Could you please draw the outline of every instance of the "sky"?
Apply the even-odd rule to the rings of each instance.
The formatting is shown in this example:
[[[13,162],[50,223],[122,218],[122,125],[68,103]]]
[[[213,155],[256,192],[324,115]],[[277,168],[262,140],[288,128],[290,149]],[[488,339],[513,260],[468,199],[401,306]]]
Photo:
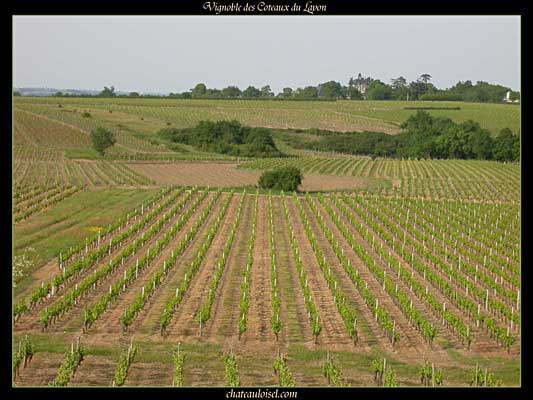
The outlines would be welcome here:
[[[105,86],[113,86],[120,91],[159,92],[163,93],[188,91],[199,81],[214,89],[236,84],[243,91],[249,84],[259,88],[268,84],[276,94],[288,85],[294,89],[332,80],[345,84],[359,73],[390,83],[391,78],[403,76],[409,81],[416,80],[421,74],[429,73],[436,87],[445,88],[465,80],[498,83],[517,91],[520,87],[520,18],[516,16],[441,17],[279,16],[264,16],[86,17],[46,17],[14,16],[14,83],[16,87],[45,87],[61,89],[87,89],[100,90]]]

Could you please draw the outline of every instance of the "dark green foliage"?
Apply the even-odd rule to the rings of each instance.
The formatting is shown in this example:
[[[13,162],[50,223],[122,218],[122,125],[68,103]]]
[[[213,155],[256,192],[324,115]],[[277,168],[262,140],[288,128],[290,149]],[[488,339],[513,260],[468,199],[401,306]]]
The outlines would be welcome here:
[[[322,98],[333,99],[338,99],[344,97],[343,88],[340,83],[334,81],[330,81],[325,83],[320,84],[318,90],[318,97]]]
[[[296,191],[301,183],[303,178],[302,172],[298,168],[291,166],[286,167],[282,167],[269,171],[264,172],[259,179],[259,188],[288,191]]]
[[[359,155],[367,155],[375,157],[435,158],[440,159],[470,159],[506,161],[518,161],[520,157],[520,138],[508,129],[504,129],[496,138],[492,138],[489,131],[480,127],[479,123],[469,120],[459,124],[448,118],[433,117],[425,111],[420,110],[402,123],[402,133],[394,136],[378,132],[353,132],[345,133],[312,129],[305,131],[301,130],[277,131],[275,136],[293,148]]]
[[[105,128],[99,127],[91,131],[91,137],[94,149],[101,155],[104,155],[105,150],[116,143],[115,134],[111,131]]]
[[[261,96],[261,91],[253,86],[247,86],[249,87],[242,92],[242,96],[245,98],[257,98]]]
[[[401,125],[403,131],[398,137],[400,145],[397,151],[397,156],[419,158],[492,159],[493,141],[489,131],[480,127],[479,123],[469,120],[458,124],[447,118],[431,117],[426,111],[419,111]]]
[[[509,88],[499,85],[490,84],[479,80],[474,86],[471,81],[467,81],[463,82],[459,82],[445,92],[459,96],[463,101],[472,102],[501,102],[504,98]],[[515,92],[511,92],[515,97],[511,98],[518,98],[518,94]]]
[[[367,90],[367,98],[370,100],[388,100],[393,98],[393,91],[391,87],[378,80],[374,80]]]
[[[501,130],[498,136],[494,139],[493,150],[493,156],[495,160],[502,161],[518,161],[520,158],[520,139],[518,135],[514,135],[510,129],[506,128]]]
[[[163,129],[157,133],[163,139],[175,143],[189,144],[203,151],[220,153],[234,156],[251,157],[278,157],[282,155],[276,147],[270,130],[265,128],[254,128],[241,125],[239,122],[235,121],[201,121],[195,128],[179,129]]]
[[[115,97],[116,95],[114,86],[110,86],[112,87],[104,87],[104,89],[100,92],[99,97]]]

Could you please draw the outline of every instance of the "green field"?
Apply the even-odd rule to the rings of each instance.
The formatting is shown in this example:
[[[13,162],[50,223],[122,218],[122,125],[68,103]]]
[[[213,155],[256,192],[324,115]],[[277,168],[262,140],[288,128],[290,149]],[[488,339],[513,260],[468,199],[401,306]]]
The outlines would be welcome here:
[[[235,119],[246,125],[279,128],[314,128],[341,131],[382,131],[386,133],[398,133],[400,124],[417,111],[403,109],[407,107],[460,107],[460,110],[429,110],[430,114],[441,117],[448,117],[457,122],[461,122],[472,119],[495,135],[503,128],[509,128],[516,133],[520,128],[520,107],[515,105],[454,102],[422,102],[378,101],[302,101],[196,100],[145,99],[28,98],[18,98],[14,104],[17,108],[47,115],[87,128],[93,126],[95,120],[104,121],[111,126],[123,125],[124,134],[129,128],[133,137],[146,138],[160,129],[169,125],[181,128],[193,126],[203,119],[228,120]],[[82,112],[90,112],[94,119],[80,117]],[[150,151],[155,150],[146,143],[144,149]],[[131,138],[133,147],[138,143]]]
[[[367,101],[279,101],[68,98],[16,98],[13,139],[13,266],[25,264],[14,288],[14,353],[27,334],[34,346],[35,356],[13,382],[18,386],[45,386],[61,375],[69,386],[108,386],[123,373],[125,386],[172,386],[176,375],[187,386],[227,386],[237,372],[241,385],[278,386],[289,376],[299,386],[375,386],[372,362],[386,359],[400,386],[420,386],[419,368],[428,360],[443,372],[445,386],[469,386],[474,367],[492,372],[501,386],[521,385],[521,325],[520,164],[472,160],[391,159],[298,150],[279,140],[282,158],[245,159],[200,151],[185,143],[170,150],[156,133],[166,127],[190,128],[202,120],[236,120],[257,127],[399,132],[399,124],[415,112],[404,107],[457,107],[461,110],[429,110],[432,115],[449,117],[458,122],[473,119],[496,135],[501,128],[520,129],[520,107],[500,104]],[[298,194],[255,189],[261,172],[280,166],[297,166],[305,177]],[[103,158],[92,149],[89,132],[99,126],[115,131],[118,141]],[[79,338],[85,352],[80,362],[61,364]],[[323,372],[329,358],[341,373],[339,382],[328,381]],[[179,345],[185,357],[182,373],[172,353]],[[284,373],[273,372],[277,355],[286,357]],[[139,349],[133,360],[124,357],[131,342]],[[237,366],[228,369],[227,354],[235,354]]]

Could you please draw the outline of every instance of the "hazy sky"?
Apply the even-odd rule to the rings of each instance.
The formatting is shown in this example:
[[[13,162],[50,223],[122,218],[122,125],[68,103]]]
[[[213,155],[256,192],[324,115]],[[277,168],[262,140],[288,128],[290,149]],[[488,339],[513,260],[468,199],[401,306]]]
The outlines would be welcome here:
[[[519,17],[304,17],[231,17],[227,16],[181,17],[27,17],[14,18],[14,84],[19,87],[41,87],[99,89],[111,85],[122,91],[182,92],[191,89],[197,81],[218,89],[232,84],[244,89],[250,84],[259,87],[269,83],[276,93],[286,86],[296,88],[332,80],[346,84],[350,76],[356,76],[358,72],[389,83],[391,78],[403,75],[410,81],[425,73],[431,74],[436,87],[448,87],[460,80],[482,80],[502,84],[516,90],[520,88],[520,21]]]

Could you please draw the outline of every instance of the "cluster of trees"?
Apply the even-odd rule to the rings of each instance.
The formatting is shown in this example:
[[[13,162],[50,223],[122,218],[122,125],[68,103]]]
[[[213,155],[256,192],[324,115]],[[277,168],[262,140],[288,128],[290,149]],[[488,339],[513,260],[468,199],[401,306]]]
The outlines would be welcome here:
[[[356,78],[350,78],[347,87],[336,81],[323,82],[315,86],[309,86],[294,89],[290,87],[285,87],[277,94],[272,93],[269,84],[260,89],[250,86],[241,91],[237,86],[229,86],[220,90],[209,88],[203,83],[198,84],[188,92],[180,93],[170,93],[168,97],[177,98],[214,99],[234,99],[238,98],[249,99],[258,99],[327,100],[347,99],[356,100],[435,100],[481,102],[501,102],[506,95],[507,91],[511,91],[511,100],[519,99],[519,92],[512,92],[509,88],[499,85],[495,85],[480,81],[473,85],[471,81],[459,82],[454,86],[448,89],[439,89],[431,83],[432,75],[425,73],[414,81],[410,82],[403,76],[391,79],[390,85],[378,79],[363,76],[359,73]]]
[[[471,120],[458,124],[447,118],[433,117],[425,111],[419,111],[401,125],[403,132],[397,136],[399,143],[398,151],[402,156],[413,157],[436,158],[477,159],[504,161],[518,161],[520,157],[520,139],[518,135],[514,135],[510,129],[505,128],[493,139],[489,131],[480,127],[478,123]]]
[[[288,191],[297,191],[299,185],[301,184],[303,177],[302,171],[293,166],[288,166],[284,167],[279,167],[269,171],[266,171],[261,175],[258,183],[260,188]]]
[[[474,84],[468,80],[464,82],[459,82],[451,88],[444,90],[437,90],[431,93],[426,94],[421,97],[421,100],[438,100],[455,101],[478,102],[500,102],[505,98],[508,91],[511,91],[509,101],[519,100],[520,96],[518,92],[512,91],[508,88],[501,85],[487,83],[483,81],[479,81]]]
[[[135,91],[128,94],[117,94],[113,86],[106,87],[99,93],[97,97],[133,97],[156,98],[161,97],[181,99],[274,99],[305,100],[336,100],[340,99],[361,100],[413,100],[446,101],[487,102],[501,102],[506,96],[507,92],[511,92],[510,101],[519,100],[520,94],[507,87],[480,81],[473,85],[471,81],[459,82],[449,89],[439,89],[431,83],[432,75],[425,73],[414,81],[410,82],[403,76],[391,79],[390,85],[378,79],[363,76],[359,73],[356,78],[350,77],[347,86],[335,81],[322,82],[316,86],[309,86],[297,88],[285,87],[276,95],[268,84],[260,88],[250,86],[243,90],[236,86],[229,86],[222,89],[209,88],[203,83],[198,83],[191,90],[181,93],[171,93],[167,96],[145,95]],[[77,96],[66,93],[58,92],[54,96],[61,97]],[[89,97],[89,95],[83,95],[80,97]]]
[[[159,131],[158,136],[164,140],[173,143],[179,143],[191,145],[202,151],[213,152],[234,156],[249,157],[280,157],[281,155],[274,142],[271,131],[265,128],[254,128],[242,125],[237,121],[201,121],[196,127],[183,129],[167,128]]]
[[[440,159],[474,159],[504,161],[520,161],[520,137],[507,128],[501,130],[499,134],[493,138],[488,130],[484,129],[476,122],[469,120],[459,124],[448,118],[433,117],[425,111],[420,110],[401,125],[403,131],[395,136],[377,132],[363,132],[343,133],[311,130],[307,132],[319,136],[320,140],[308,140],[299,135],[281,134],[280,137],[291,146],[297,148],[324,151],[332,151],[349,154],[368,155],[375,157],[433,158]]]

